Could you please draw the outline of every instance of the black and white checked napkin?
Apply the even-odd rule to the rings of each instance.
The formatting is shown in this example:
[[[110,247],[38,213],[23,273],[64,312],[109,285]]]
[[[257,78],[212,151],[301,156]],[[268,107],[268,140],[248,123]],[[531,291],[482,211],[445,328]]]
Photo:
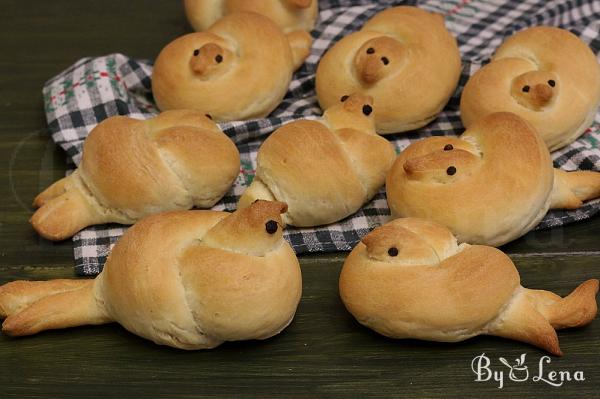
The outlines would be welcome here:
[[[214,209],[234,211],[238,198],[253,178],[257,150],[269,133],[288,121],[321,115],[314,89],[315,71],[320,58],[329,47],[344,36],[357,30],[376,13],[388,7],[403,4],[414,5],[445,15],[447,28],[457,37],[463,61],[463,69],[458,89],[444,110],[432,124],[413,133],[387,136],[399,151],[414,141],[430,135],[457,135],[463,132],[458,110],[461,91],[468,78],[485,63],[506,37],[526,27],[538,25],[552,25],[568,29],[587,42],[597,55],[600,51],[600,2],[593,0],[561,1],[535,0],[520,1],[492,0],[434,0],[414,1],[320,0],[320,19],[312,34],[314,41],[310,56],[300,70],[296,72],[285,99],[269,118],[242,122],[222,123],[221,127],[237,146],[241,154],[242,170],[233,187]],[[71,160],[77,165],[81,158],[82,143],[89,132],[101,121],[110,116],[120,114],[142,119],[149,118],[158,113],[151,96],[152,63],[144,60],[135,60],[121,54],[112,54],[103,57],[83,59],[46,83],[43,90],[46,116],[53,140],[65,150]],[[286,228],[286,238],[298,253],[350,250],[371,229],[386,222],[390,216],[383,191],[357,213],[338,223],[318,228]],[[95,226],[83,230],[73,238],[76,273],[80,275],[93,275],[99,273],[111,248],[127,228],[116,224]],[[600,112],[593,126],[574,143],[553,154],[555,165],[566,170],[583,169],[600,171]],[[562,225],[591,217],[600,209],[600,201],[595,200],[574,211],[551,211],[541,222],[537,229]]]

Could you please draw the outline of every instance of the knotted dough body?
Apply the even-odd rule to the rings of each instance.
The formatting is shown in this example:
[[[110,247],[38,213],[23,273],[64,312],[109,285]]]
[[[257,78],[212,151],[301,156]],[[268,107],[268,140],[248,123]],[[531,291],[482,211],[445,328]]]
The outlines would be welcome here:
[[[530,343],[557,355],[562,355],[555,329],[583,326],[591,322],[597,314],[596,295],[598,291],[598,279],[587,280],[565,299],[549,291],[527,289],[521,286],[519,274],[509,257],[493,247],[463,244],[459,246],[449,229],[421,219],[408,218],[395,220],[371,232],[353,250],[344,263],[339,282],[340,294],[346,307],[360,323],[384,335],[395,338],[414,338],[446,342],[458,342],[480,334],[494,335]]]
[[[414,7],[401,6],[388,9],[377,14],[363,26],[361,30],[345,37],[328,50],[319,63],[316,76],[316,89],[320,105],[324,110],[337,103],[342,95],[359,92],[373,97],[377,107],[376,130],[383,134],[414,130],[431,122],[443,108],[456,88],[460,74],[461,66],[460,56],[454,37],[445,29],[443,17]]]
[[[228,190],[239,172],[240,162],[238,150],[233,143],[219,128],[215,123],[197,111],[181,110],[165,112],[150,120],[138,120],[122,116],[108,118],[91,131],[84,143],[81,165],[74,173],[58,181],[36,197],[34,205],[38,207],[31,220],[33,227],[44,237],[55,240],[68,238],[84,227],[96,224],[113,222],[131,225],[145,216],[163,211],[196,207],[207,208],[213,206]]]
[[[377,192],[384,183],[385,176],[395,156],[392,144],[374,132],[372,98],[356,94],[344,97],[342,102],[326,111],[321,121],[301,120],[284,125],[265,140],[258,152],[256,175],[251,185],[241,197],[239,207],[245,207],[257,199],[285,201],[289,208],[284,217],[286,223],[296,226],[314,226],[335,222],[355,212]]]
[[[600,66],[594,54],[586,44],[576,36],[568,31],[553,27],[534,27],[522,31],[507,39],[497,50],[491,62],[475,73],[466,84],[461,99],[461,117],[464,125],[468,128],[478,119],[493,112],[505,111],[514,113],[530,122],[541,136],[551,151],[561,148],[578,138],[593,122],[600,100]]]

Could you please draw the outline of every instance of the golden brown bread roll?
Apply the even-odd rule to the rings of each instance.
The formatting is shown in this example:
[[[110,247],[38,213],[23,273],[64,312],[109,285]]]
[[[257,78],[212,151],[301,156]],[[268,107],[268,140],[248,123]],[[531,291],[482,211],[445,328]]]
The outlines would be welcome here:
[[[187,18],[194,30],[199,31],[203,31],[210,27],[212,24],[224,16],[236,12],[254,12],[268,17],[272,20],[286,33],[297,30],[309,31],[313,29],[318,13],[318,0],[184,0],[184,4]]]
[[[396,338],[411,338],[447,342],[457,342],[482,334],[499,336],[529,343],[556,355],[562,355],[555,329],[583,326],[591,322],[597,314],[596,295],[598,291],[598,279],[587,280],[565,298],[548,291],[528,289],[521,286],[519,274],[509,257],[493,247],[463,244],[459,245],[449,230],[437,224],[420,219],[407,218],[395,220],[370,232],[353,250],[344,263],[339,282],[340,295],[347,309],[362,324],[386,336]]]
[[[491,62],[475,73],[466,84],[461,99],[461,117],[464,125],[468,128],[478,119],[493,112],[504,111],[515,113],[530,122],[542,137],[551,151],[558,149],[572,142],[583,133],[593,122],[600,100],[600,66],[594,54],[586,44],[569,31],[553,27],[544,27],[540,26],[523,30],[506,40],[497,50]]]
[[[328,50],[319,63],[316,75],[316,90],[321,108],[326,109],[337,103],[341,95],[356,92],[360,92],[373,97],[378,109],[376,117],[376,130],[382,134],[409,131],[425,125],[432,121],[443,108],[456,88],[460,74],[461,66],[460,54],[454,38],[445,27],[443,16],[413,7],[401,6],[388,9],[377,14],[363,26],[361,30],[345,37]]]
[[[293,71],[300,67],[309,53],[312,40],[309,34],[303,31],[297,31],[285,35],[278,26],[266,17],[253,13],[236,13],[225,16],[204,32],[187,34],[176,39],[163,48],[155,62],[152,80],[152,90],[158,107],[162,110],[185,108],[195,109],[210,115],[217,121],[229,121],[265,117],[278,106],[285,94],[291,81]]]
[[[355,212],[376,194],[385,181],[385,176],[395,157],[394,147],[391,143],[376,134],[373,121],[374,115],[372,98],[358,94],[338,98],[338,104],[326,110],[321,121],[302,120],[289,123],[278,129],[267,138],[258,151],[256,176],[250,186],[241,197],[238,206],[244,208],[257,199],[285,201],[290,207],[284,217],[285,223],[297,226],[314,226],[335,222]]]
[[[75,172],[53,184],[34,199],[34,206],[39,207],[30,220],[34,229],[46,239],[61,240],[71,236],[83,228],[91,225],[111,222],[132,224],[143,217],[151,214],[169,210],[212,207],[228,190],[239,172],[240,164],[239,152],[231,140],[208,118],[198,111],[180,110],[165,112],[149,120],[138,120],[122,116],[116,116],[106,119],[90,132],[84,143],[81,163]]]
[[[495,113],[478,120],[459,137],[431,137],[414,143],[405,149],[396,160],[386,179],[387,200],[393,217],[417,217],[431,220],[448,227],[457,237],[460,242],[498,246],[522,236],[536,226],[550,208],[574,209],[582,205],[582,201],[600,196],[600,173],[588,171],[566,172],[553,168],[550,155],[543,141],[528,122],[511,113]]]
[[[292,320],[301,295],[301,274],[299,264],[293,250],[283,238],[280,213],[285,211],[285,203],[259,201],[248,208],[232,213],[208,211],[174,211],[148,217],[131,227],[116,244],[100,275],[94,280],[17,281],[0,286],[0,316],[7,317],[2,326],[2,332],[12,336],[30,335],[45,330],[116,321],[132,332],[157,343],[183,349],[197,349],[212,348],[226,341],[269,338],[284,329]]]

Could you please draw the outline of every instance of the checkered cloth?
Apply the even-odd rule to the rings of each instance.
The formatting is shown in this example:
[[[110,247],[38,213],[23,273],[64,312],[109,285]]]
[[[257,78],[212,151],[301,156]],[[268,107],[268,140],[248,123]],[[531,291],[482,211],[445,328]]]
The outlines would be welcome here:
[[[457,135],[463,131],[459,115],[459,100],[462,88],[469,77],[486,62],[506,37],[526,27],[543,24],[563,27],[575,33],[591,46],[595,53],[600,52],[600,2],[592,0],[562,1],[537,0],[519,1],[491,0],[426,0],[417,2],[419,7],[445,15],[447,28],[457,37],[464,65],[458,89],[444,110],[432,124],[413,133],[387,136],[400,151],[414,141],[430,135]],[[152,62],[132,59],[120,54],[113,54],[103,57],[82,59],[70,68],[46,83],[43,92],[48,125],[54,141],[64,149],[75,165],[80,161],[83,140],[98,123],[110,116],[119,114],[144,119],[159,113],[151,98]],[[301,69],[296,72],[285,99],[269,118],[242,122],[222,123],[221,127],[237,146],[241,154],[242,170],[233,187],[214,209],[234,211],[238,198],[253,178],[257,150],[267,135],[287,121],[320,115],[314,88],[315,72],[319,59],[328,48],[344,36],[357,30],[376,13],[390,6],[416,3],[388,0],[373,1],[361,0],[320,0],[320,20],[312,35],[315,40],[309,57]],[[338,223],[316,228],[286,228],[286,238],[298,253],[350,250],[371,229],[386,222],[390,215],[382,189],[376,196],[357,213]],[[127,228],[119,225],[102,225],[84,229],[73,238],[76,272],[81,275],[99,274],[111,248]],[[600,170],[600,112],[593,126],[574,143],[553,154],[555,166],[568,170],[581,169]],[[600,209],[600,201],[593,201],[574,211],[551,211],[536,228],[558,226],[591,217]]]

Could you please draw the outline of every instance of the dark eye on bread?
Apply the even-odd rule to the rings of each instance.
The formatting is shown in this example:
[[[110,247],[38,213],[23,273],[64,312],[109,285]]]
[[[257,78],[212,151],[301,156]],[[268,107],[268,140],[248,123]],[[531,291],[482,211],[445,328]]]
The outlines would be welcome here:
[[[386,57],[382,57],[381,60],[384,65],[388,65],[389,63],[389,59]]]
[[[447,168],[446,173],[451,176],[455,174],[457,170],[456,169],[454,166],[451,166]]]
[[[278,226],[277,222],[273,220],[269,220],[265,225],[265,228],[268,234],[273,234],[278,231]]]
[[[223,59],[222,55],[218,54],[217,56],[216,54],[215,60],[217,63],[221,63],[223,60]]]
[[[363,106],[362,111],[364,115],[369,116],[372,112],[372,107],[369,105],[367,104]]]
[[[345,102],[349,97],[348,95],[343,95],[340,100],[342,101],[340,102]]]
[[[453,150],[453,146],[452,144],[448,144],[444,146],[444,151],[448,151]]]
[[[554,87],[556,83],[554,80],[548,80],[547,84],[548,82],[548,86],[549,85],[552,87]]]
[[[388,250],[388,255],[392,257],[393,257],[397,256],[399,252],[397,248],[395,247],[390,247]]]
[[[375,49],[371,47],[367,49],[366,52],[367,54],[371,54],[375,53]]]
[[[523,85],[522,91],[526,93],[529,92],[530,88],[530,86],[526,85],[524,87]]]
[[[212,120],[212,116],[209,114],[205,114],[205,115],[207,118]]]
[[[199,49],[195,49],[193,53],[194,56],[198,56],[200,52],[200,51]]]

